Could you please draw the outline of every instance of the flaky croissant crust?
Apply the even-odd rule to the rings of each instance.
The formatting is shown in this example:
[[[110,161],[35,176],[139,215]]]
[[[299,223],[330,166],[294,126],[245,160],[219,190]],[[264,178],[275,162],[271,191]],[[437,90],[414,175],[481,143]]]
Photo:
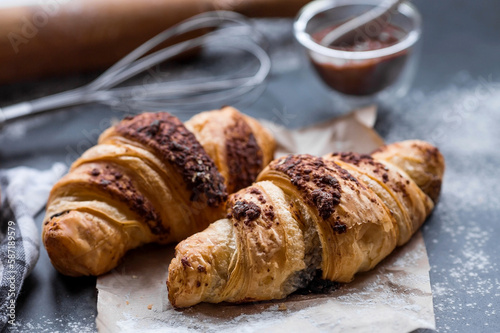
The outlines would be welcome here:
[[[170,264],[167,284],[170,302],[177,307],[186,307],[202,302],[243,302],[283,298],[300,287],[304,287],[319,271],[323,279],[340,282],[350,282],[356,273],[371,269],[398,246],[407,242],[428,216],[437,200],[444,169],[444,159],[437,149],[426,142],[413,140],[388,145],[369,155],[350,153],[333,153],[320,158],[308,155],[290,155],[271,162],[260,174],[257,183],[231,196],[228,202],[228,217],[214,223],[207,229],[188,238],[176,246],[176,255]]]
[[[194,117],[185,125],[177,118],[167,113],[146,113],[125,119],[102,134],[97,145],[89,149],[72,166],[69,173],[54,186],[49,197],[42,235],[43,241],[53,265],[63,274],[75,276],[82,275],[100,275],[115,267],[126,251],[146,243],[154,242],[163,244],[181,240],[198,231],[202,230],[215,220],[224,216],[228,187],[233,191],[250,184],[262,169],[272,158],[274,151],[274,139],[256,120],[239,113],[235,108],[227,107],[221,110],[206,112]],[[237,174],[217,167],[234,164],[241,165]],[[251,157],[254,162],[250,167],[243,162]],[[235,148],[240,154],[234,154]]]

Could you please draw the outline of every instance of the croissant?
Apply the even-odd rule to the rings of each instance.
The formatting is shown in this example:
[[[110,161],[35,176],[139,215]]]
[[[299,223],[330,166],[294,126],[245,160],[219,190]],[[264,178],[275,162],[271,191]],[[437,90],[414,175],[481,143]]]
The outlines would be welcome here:
[[[395,249],[408,241],[432,210],[438,198],[444,171],[444,160],[438,149],[423,141],[406,141],[385,146],[370,155],[351,153],[333,153],[320,158],[309,155],[291,155],[274,160],[258,175],[258,182],[229,196],[227,217],[215,222],[203,231],[193,235],[177,245],[175,257],[170,264],[167,283],[169,301],[176,307],[187,307],[202,302],[243,302],[280,299],[305,286],[315,277],[338,282],[350,282],[357,272],[370,270]]]
[[[240,113],[234,108],[226,107],[220,110],[205,112],[195,116],[185,124],[168,113],[147,113],[127,118],[102,133],[97,145],[85,152],[72,166],[68,174],[55,184],[48,200],[42,235],[43,242],[54,267],[63,274],[71,276],[90,275],[100,275],[114,268],[127,251],[143,244],[153,242],[163,244],[179,241],[205,228],[212,222],[224,216],[227,194],[251,184],[262,169],[272,160],[275,146],[274,139],[256,120]]]

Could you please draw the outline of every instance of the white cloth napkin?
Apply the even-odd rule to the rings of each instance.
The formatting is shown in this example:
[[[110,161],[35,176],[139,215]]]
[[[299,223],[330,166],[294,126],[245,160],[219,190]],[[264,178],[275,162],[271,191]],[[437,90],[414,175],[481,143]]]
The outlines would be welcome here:
[[[43,171],[26,167],[18,167],[10,169],[0,169],[1,200],[0,241],[0,330],[1,332],[9,321],[15,321],[15,303],[20,292],[24,279],[28,276],[38,260],[40,243],[40,233],[33,218],[44,206],[53,185],[63,174],[66,170],[66,166],[61,163],[55,163],[51,169]]]

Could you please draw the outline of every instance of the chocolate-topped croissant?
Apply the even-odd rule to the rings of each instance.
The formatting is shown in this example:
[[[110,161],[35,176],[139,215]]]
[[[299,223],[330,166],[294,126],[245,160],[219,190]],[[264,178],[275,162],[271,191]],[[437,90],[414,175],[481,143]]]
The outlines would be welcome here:
[[[385,146],[370,155],[350,153],[336,153],[321,157],[306,155],[290,155],[273,161],[258,175],[258,182],[230,196],[227,217],[212,224],[205,230],[188,238],[177,245],[175,257],[170,264],[167,283],[169,300],[176,307],[186,307],[202,302],[242,302],[280,299],[305,286],[318,274],[321,279],[349,283],[357,272],[370,270],[394,250],[396,246],[406,243],[430,214],[438,198],[444,170],[444,160],[438,149],[423,141],[405,141]]]
[[[70,170],[53,188],[48,201],[42,236],[44,245],[55,268],[65,275],[75,276],[86,275],[100,275],[114,268],[126,252],[141,245],[152,242],[164,244],[179,241],[205,228],[212,222],[224,216],[227,195],[252,183],[260,171],[272,160],[275,144],[271,135],[254,119],[244,115],[229,106],[220,110],[205,112],[195,116],[185,124],[168,113],[146,113],[127,118],[104,132],[100,137],[97,145],[91,148],[75,161]]]

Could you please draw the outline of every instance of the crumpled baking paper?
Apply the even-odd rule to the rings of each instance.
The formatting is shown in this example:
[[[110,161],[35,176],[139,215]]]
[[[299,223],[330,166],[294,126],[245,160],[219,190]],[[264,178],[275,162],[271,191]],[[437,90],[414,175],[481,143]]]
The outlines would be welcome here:
[[[120,266],[97,279],[98,299],[97,327],[100,332],[255,332],[387,332],[410,332],[419,328],[435,329],[435,324],[429,275],[429,263],[422,236],[419,231],[409,243],[398,249],[371,271],[356,275],[354,281],[326,294],[292,295],[283,300],[242,304],[200,304],[190,308],[178,310],[173,308],[168,301],[166,283],[169,264],[174,254],[174,246],[163,247],[151,245],[129,252]],[[369,107],[319,125],[297,130],[290,130],[268,123],[264,123],[274,134],[278,143],[278,156],[289,153],[305,153],[320,155],[335,151],[353,151],[367,153],[384,143],[372,128],[376,118],[376,108]]]

